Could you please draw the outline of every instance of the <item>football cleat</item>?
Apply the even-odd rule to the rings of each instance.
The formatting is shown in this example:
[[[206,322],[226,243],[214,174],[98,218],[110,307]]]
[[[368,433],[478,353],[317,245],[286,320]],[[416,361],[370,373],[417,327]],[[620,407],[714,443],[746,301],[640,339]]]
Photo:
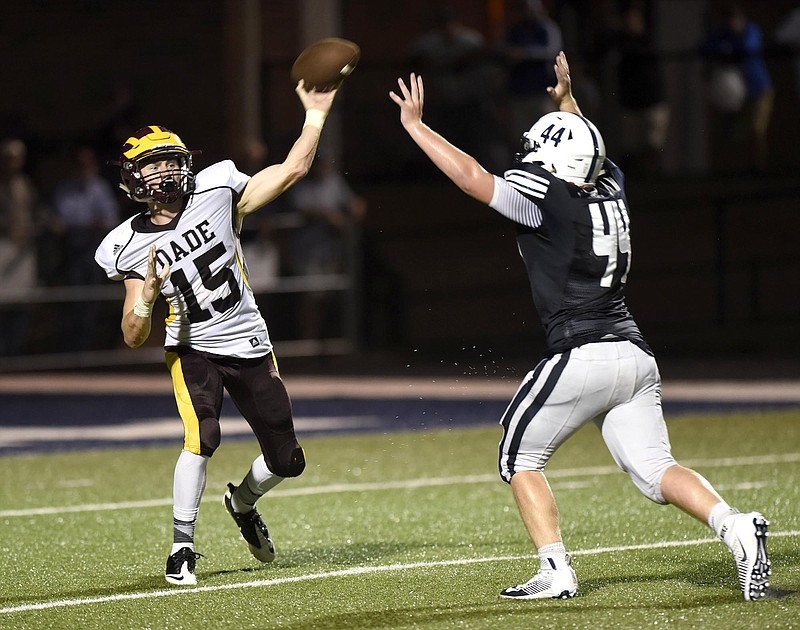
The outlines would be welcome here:
[[[179,585],[195,585],[197,582],[195,574],[196,560],[204,556],[195,552],[190,547],[184,547],[168,557],[166,565],[165,578],[168,583]]]
[[[238,487],[228,482],[228,490],[225,494],[223,502],[226,509],[238,526],[242,537],[248,545],[251,554],[260,561],[265,563],[273,561],[276,556],[275,549],[267,528],[259,514],[255,509],[245,513],[236,512],[232,506],[231,497]]]
[[[757,511],[743,514],[733,514],[724,520],[720,533],[720,537],[732,553],[736,564],[738,578],[743,597],[747,601],[754,601],[764,598],[769,584],[768,579],[771,573],[771,566],[766,547],[769,521]]]
[[[526,583],[504,589],[500,594],[500,597],[515,599],[565,599],[573,597],[577,594],[578,586],[576,574],[571,565],[571,559],[568,553],[566,559],[566,566],[558,569],[552,568],[542,568]]]

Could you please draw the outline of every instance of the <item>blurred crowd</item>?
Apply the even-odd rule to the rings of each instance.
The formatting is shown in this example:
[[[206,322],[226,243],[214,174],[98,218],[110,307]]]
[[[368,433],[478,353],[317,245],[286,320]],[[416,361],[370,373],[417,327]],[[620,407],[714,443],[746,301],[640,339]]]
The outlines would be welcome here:
[[[92,257],[102,237],[133,209],[118,187],[118,173],[107,165],[133,130],[145,124],[128,89],[117,86],[109,116],[82,141],[55,148],[63,168],[58,177],[41,175],[32,165],[26,135],[4,124],[0,139],[0,356],[25,352],[31,319],[25,291],[39,287],[90,286],[107,282]],[[502,33],[486,34],[465,24],[454,3],[431,4],[432,22],[408,40],[408,67],[422,73],[432,94],[425,116],[433,126],[492,170],[506,166],[523,131],[553,107],[544,89],[554,83],[553,60],[566,40],[551,1],[519,0],[512,1]],[[764,53],[770,47],[792,57],[797,72],[794,97],[800,98],[800,7],[789,14],[773,32],[767,32],[736,3],[715,4],[704,36],[694,52],[702,62],[710,114],[720,146],[713,159],[715,169],[738,167],[764,171],[776,91]],[[259,277],[300,276],[351,273],[345,251],[354,244],[347,241],[366,216],[366,202],[343,177],[341,165],[323,151],[310,175],[276,211],[253,223],[244,236],[248,261]],[[611,72],[618,131],[612,153],[626,173],[650,175],[662,173],[664,149],[670,134],[672,115],[662,53],[657,46],[652,3],[641,0],[619,0],[592,42],[592,59]],[[83,300],[63,305],[55,350],[76,349],[97,328],[98,308]],[[294,333],[306,339],[322,337],[331,295],[311,291],[297,302]],[[600,95],[599,83],[584,64],[585,54],[570,57],[575,91],[585,113],[594,119],[609,97]],[[241,170],[251,173],[267,164],[266,144],[256,139],[237,164]]]
[[[664,62],[681,57],[687,69],[693,60],[700,60],[704,95],[714,136],[710,168],[716,172],[736,170],[764,170],[775,97],[773,81],[766,59],[767,53],[793,57],[797,73],[797,87],[800,91],[800,7],[786,15],[780,26],[768,32],[736,2],[708,3],[704,32],[693,50],[666,52],[655,23],[657,3],[640,0],[621,0],[603,5],[614,8],[592,26],[592,33],[570,57],[575,92],[585,114],[604,128],[615,128],[618,146],[614,146],[614,157],[626,172],[646,175],[663,173],[665,147],[670,136],[673,112]],[[569,42],[555,13],[559,13],[559,3],[536,0],[521,0],[508,4],[504,31],[492,38],[465,24],[454,4],[439,3],[433,11],[432,26],[412,40],[408,49],[409,67],[422,73],[435,96],[425,112],[432,125],[491,169],[506,163],[508,152],[537,118],[553,108],[544,88],[554,83],[553,58]],[[691,77],[684,75],[680,87],[686,89]]]

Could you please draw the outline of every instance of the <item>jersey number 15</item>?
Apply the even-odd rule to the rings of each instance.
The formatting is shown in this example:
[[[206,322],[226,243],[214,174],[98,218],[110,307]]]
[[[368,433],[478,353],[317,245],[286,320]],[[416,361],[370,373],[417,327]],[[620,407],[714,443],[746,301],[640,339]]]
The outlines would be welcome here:
[[[230,269],[224,266],[216,273],[212,273],[210,265],[225,254],[225,247],[223,243],[219,243],[212,248],[196,258],[193,262],[198,272],[204,287],[211,292],[226,284],[231,288],[228,295],[216,299],[211,302],[213,309],[221,313],[235,305],[242,296],[233,273]],[[170,275],[171,282],[177,286],[184,298],[189,310],[189,320],[192,324],[209,320],[213,316],[210,309],[201,307],[195,294],[183,270],[177,270]]]

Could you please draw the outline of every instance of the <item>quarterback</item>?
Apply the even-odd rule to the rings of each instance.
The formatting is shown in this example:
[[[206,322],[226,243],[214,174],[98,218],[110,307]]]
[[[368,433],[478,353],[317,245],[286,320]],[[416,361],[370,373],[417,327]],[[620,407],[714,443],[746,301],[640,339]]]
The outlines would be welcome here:
[[[173,544],[167,559],[165,577],[170,584],[196,585],[195,566],[200,554],[195,551],[194,534],[201,498],[205,488],[207,463],[221,442],[219,418],[225,389],[257,437],[261,451],[238,486],[230,482],[222,500],[253,556],[262,562],[272,562],[276,553],[267,528],[255,506],[257,500],[285,478],[299,476],[305,468],[304,453],[295,436],[290,399],[278,372],[267,327],[250,288],[239,239],[243,219],[283,193],[307,174],[316,152],[323,125],[337,92],[307,91],[301,80],[295,90],[306,112],[301,133],[282,163],[270,165],[251,177],[240,172],[230,160],[221,161],[193,174],[192,154],[177,134],[161,126],[145,126],[126,140],[119,159],[122,187],[132,200],[146,204],[145,210],[112,230],[97,249],[95,259],[111,279],[124,282],[125,291],[121,327],[125,344],[136,349],[149,338],[154,303],[161,294],[167,301],[165,354],[184,431],[183,447],[175,466],[173,482]]]
[[[744,600],[764,598],[771,568],[766,549],[767,521],[759,512],[741,513],[727,504],[702,476],[674,461],[661,408],[660,377],[654,356],[625,305],[624,293],[631,262],[631,220],[621,171],[606,157],[603,139],[595,125],[583,117],[573,96],[566,57],[562,51],[555,60],[556,86],[547,89],[558,111],[544,115],[523,134],[523,150],[502,176],[494,175],[422,122],[424,95],[422,78],[411,73],[409,85],[398,79],[400,94],[389,93],[399,107],[401,124],[432,162],[464,192],[494,209],[514,223],[519,251],[527,268],[535,305],[545,331],[549,353],[525,378],[502,419],[503,434],[499,449],[499,475],[510,485],[526,529],[538,552],[540,567],[529,581],[503,590],[500,596],[515,599],[570,598],[578,592],[577,578],[561,536],[557,506],[543,470],[555,450],[584,424],[595,423],[617,464],[627,473],[641,493],[658,504],[671,504],[710,526],[732,551]]]

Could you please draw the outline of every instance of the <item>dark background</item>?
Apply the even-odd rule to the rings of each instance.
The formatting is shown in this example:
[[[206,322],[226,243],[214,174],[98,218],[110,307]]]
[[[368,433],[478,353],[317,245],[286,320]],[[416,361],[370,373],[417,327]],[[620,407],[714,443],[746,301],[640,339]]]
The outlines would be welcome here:
[[[797,236],[800,231],[797,98],[789,53],[769,44],[769,34],[796,2],[741,2],[768,38],[766,53],[776,92],[768,170],[758,173],[736,168],[737,156],[723,156],[734,168],[718,169],[717,142],[702,95],[702,66],[692,45],[693,35],[705,32],[702,17],[719,3],[688,0],[647,2],[661,45],[673,118],[662,173],[629,180],[629,196],[634,216],[634,266],[629,280],[628,305],[660,359],[701,361],[713,357],[740,359],[787,376],[800,353]],[[496,372],[517,359],[530,362],[543,350],[543,339],[512,231],[499,216],[467,198],[426,165],[399,125],[397,108],[386,95],[409,70],[408,42],[429,26],[433,1],[342,0],[340,33],[362,45],[362,61],[334,105],[340,122],[340,167],[370,205],[365,226],[365,281],[359,354],[351,360],[403,368],[410,361],[470,372]],[[239,22],[244,0],[159,2],[55,1],[29,0],[0,7],[1,84],[0,136],[22,136],[30,150],[28,169],[45,193],[63,174],[64,146],[95,134],[112,113],[114,95],[124,88],[132,93],[141,124],[160,124],[177,130],[190,147],[203,149],[197,168],[242,152],[238,123]],[[280,161],[301,127],[302,111],[288,76],[293,59],[303,47],[301,2],[261,1],[262,140],[270,147],[270,161]],[[614,93],[607,68],[593,56],[593,44],[616,2],[546,2],[564,31],[566,53],[599,87],[601,98],[594,114],[613,158],[615,142]],[[500,26],[513,17],[512,2],[461,0],[451,3],[464,23],[483,32],[490,44],[497,41]]]

